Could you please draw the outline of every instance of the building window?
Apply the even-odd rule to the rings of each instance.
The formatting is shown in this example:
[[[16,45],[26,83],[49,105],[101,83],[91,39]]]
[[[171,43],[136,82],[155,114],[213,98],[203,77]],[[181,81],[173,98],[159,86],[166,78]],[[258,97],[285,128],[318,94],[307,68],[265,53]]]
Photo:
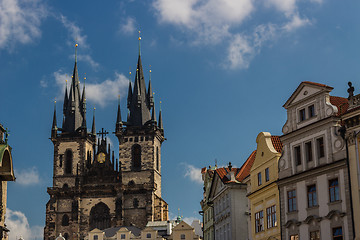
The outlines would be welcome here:
[[[65,240],[68,240],[69,239],[69,235],[70,234],[66,233],[64,235]]]
[[[305,109],[301,109],[300,111],[299,109],[299,118],[300,122],[305,120],[306,119],[305,114]]]
[[[276,206],[274,206],[276,205],[272,206],[266,209],[267,215],[267,228],[277,227],[275,226],[277,226],[276,215]]]
[[[298,234],[294,235],[291,235],[289,239],[292,240],[299,240],[299,238]]]
[[[263,211],[261,211],[256,213],[255,214],[255,229],[256,233],[263,231],[264,231],[264,224],[263,215]]]
[[[138,208],[139,204],[139,202],[137,198],[134,198],[133,200],[133,204],[134,208]]]
[[[149,238],[151,238],[151,233],[147,233],[146,237]]]
[[[332,202],[339,201],[339,192],[338,179],[334,179],[329,181],[329,188],[330,202]]]
[[[181,238],[180,236],[181,239],[186,239],[185,234],[181,234]]]
[[[296,190],[292,190],[287,192],[288,198],[288,212],[292,212],[297,210],[296,199]]]
[[[316,185],[312,185],[307,187],[308,197],[308,207],[312,207],[317,206],[317,202],[316,189]]]
[[[64,214],[62,218],[62,226],[69,226],[69,218],[67,214]]]
[[[156,147],[156,168],[159,172],[160,169],[160,165],[159,154],[159,149],[160,148]]]
[[[310,105],[308,108],[308,112],[309,118],[316,116],[315,115],[315,110],[314,105]]]
[[[320,240],[320,231],[312,231],[314,232],[310,232],[310,240]]]
[[[295,148],[294,146],[295,161],[296,166],[301,165],[301,150],[300,146],[296,146]]]
[[[333,230],[333,240],[343,240],[342,227],[339,227],[331,229]]]
[[[258,186],[262,185],[262,179],[261,172],[259,172],[257,176],[258,176]]]
[[[306,142],[305,144],[306,158],[307,162],[311,162],[313,160],[312,149],[312,142],[310,141],[311,142]]]
[[[72,168],[73,158],[73,154],[71,150],[69,148],[67,151],[66,149],[65,158],[65,174],[72,174]]]
[[[320,138],[319,138],[315,141],[317,142],[318,158],[321,158],[325,156],[324,149],[324,141],[322,137]]]
[[[269,168],[266,168],[265,171],[265,179],[267,183],[269,180]]]
[[[94,235],[93,238],[93,240],[98,240],[98,235]]]
[[[121,234],[121,239],[126,239],[126,235],[125,234]]]
[[[138,171],[142,170],[141,169],[141,146],[137,144],[135,144],[132,148],[132,162],[133,170]]]

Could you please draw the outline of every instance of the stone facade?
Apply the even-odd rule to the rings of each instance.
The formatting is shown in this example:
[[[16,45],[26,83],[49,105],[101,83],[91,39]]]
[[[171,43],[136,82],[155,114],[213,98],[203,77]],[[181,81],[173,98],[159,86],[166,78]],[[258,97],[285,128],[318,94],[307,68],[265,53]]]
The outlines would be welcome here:
[[[283,151],[279,163],[279,178],[278,182],[281,207],[281,227],[282,239],[331,239],[335,236],[340,236],[344,239],[353,239],[352,218],[349,189],[349,179],[346,161],[346,153],[345,144],[339,132],[340,126],[340,117],[342,106],[346,105],[347,99],[330,96],[330,92],[334,88],[321,84],[303,81],[284,105],[287,112],[287,120],[283,128],[283,135],[280,137],[283,145]]]
[[[62,128],[57,127],[55,108],[51,137],[54,147],[53,172],[53,186],[48,188],[50,199],[46,206],[46,224],[44,230],[44,239],[55,239],[60,233],[67,239],[84,239],[90,231],[96,228],[101,230],[118,226],[133,226],[141,229],[145,227],[148,221],[166,221],[168,217],[168,206],[161,196],[161,144],[165,140],[162,125],[161,110],[158,122],[155,117],[155,113],[150,80],[148,91],[146,91],[141,62],[141,58],[139,54],[134,90],[129,82],[128,107],[130,111],[127,121],[122,121],[119,103],[116,122],[115,133],[119,141],[119,155],[117,160],[106,139],[107,132],[103,130],[97,134],[102,136],[97,139],[95,128],[95,115],[93,121],[91,133],[87,132],[86,123],[86,107],[85,86],[80,97],[79,83],[76,62],[69,94],[66,88],[64,102],[64,119]]]

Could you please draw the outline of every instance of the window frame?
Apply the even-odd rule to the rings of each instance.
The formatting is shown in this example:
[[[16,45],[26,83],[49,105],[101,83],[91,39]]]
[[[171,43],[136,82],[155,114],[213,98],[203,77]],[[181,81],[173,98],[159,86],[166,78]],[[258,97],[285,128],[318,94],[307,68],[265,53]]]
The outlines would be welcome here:
[[[292,212],[297,211],[297,200],[296,189],[292,189],[292,190],[287,191],[288,209],[288,212]],[[291,192],[291,197],[290,195]]]
[[[329,180],[329,202],[335,202],[340,200],[339,183],[338,178],[333,179]],[[332,185],[332,182],[335,182],[336,180],[336,185]]]
[[[302,164],[301,149],[301,145],[296,145],[298,146],[294,146],[294,156],[295,164],[296,166],[300,166]]]
[[[318,206],[317,201],[317,193],[316,184],[311,184],[313,185],[308,185],[307,188],[307,194],[308,204],[308,208],[310,208]]]
[[[262,184],[262,175],[260,171],[257,175],[258,181],[258,186],[261,186]]]
[[[266,168],[265,171],[265,180],[266,182],[270,181],[269,170],[269,168]]]
[[[269,229],[277,226],[276,211],[276,205],[272,205],[274,206],[271,206],[266,209],[267,217],[267,229]]]
[[[299,122],[302,122],[306,120],[306,113],[305,108],[301,108],[303,109],[299,109]]]
[[[312,231],[309,233],[310,239],[311,240],[320,240],[321,239],[320,235],[320,231],[318,230],[314,230],[316,231]],[[315,234],[315,236],[311,236],[314,235]]]
[[[325,157],[325,150],[324,141],[324,137],[320,137],[316,139],[317,151],[317,155],[318,159]]]
[[[313,160],[312,142],[313,141],[307,141],[309,142],[305,142],[305,157],[307,162],[312,162]]]
[[[315,111],[315,105],[313,104],[309,106],[308,107],[308,118],[311,118],[316,116]]]
[[[341,226],[339,227],[332,228],[332,239],[335,240],[342,240],[344,236],[343,235],[342,227]],[[335,237],[336,230],[339,229],[340,229],[341,233],[341,235],[336,235]]]
[[[264,231],[264,217],[263,210],[260,211],[256,213],[255,214],[255,233],[258,233]]]

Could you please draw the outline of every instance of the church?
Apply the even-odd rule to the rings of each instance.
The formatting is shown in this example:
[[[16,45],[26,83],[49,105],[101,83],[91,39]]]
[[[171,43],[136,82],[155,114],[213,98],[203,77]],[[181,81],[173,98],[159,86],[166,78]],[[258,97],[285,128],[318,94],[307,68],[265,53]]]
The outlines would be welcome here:
[[[63,119],[61,129],[57,124],[57,115],[55,106],[51,134],[51,140],[54,146],[53,169],[53,186],[47,189],[50,198],[46,205],[46,222],[44,230],[44,240],[54,240],[60,233],[67,239],[84,239],[91,230],[96,228],[101,230],[117,226],[135,226],[139,228],[144,228],[148,221],[168,221],[168,205],[161,197],[161,144],[165,140],[161,111],[160,109],[157,121],[150,78],[146,89],[140,51],[139,52],[134,85],[129,81],[127,101],[128,114],[126,122],[122,120],[120,102],[117,109],[117,116],[114,120],[115,134],[118,140],[119,148],[119,155],[117,159],[106,138],[107,131],[103,129],[96,134],[95,115],[93,116],[91,132],[88,132],[86,114],[86,93],[85,84],[81,92],[79,81],[76,54],[70,89],[65,89],[63,108]]]

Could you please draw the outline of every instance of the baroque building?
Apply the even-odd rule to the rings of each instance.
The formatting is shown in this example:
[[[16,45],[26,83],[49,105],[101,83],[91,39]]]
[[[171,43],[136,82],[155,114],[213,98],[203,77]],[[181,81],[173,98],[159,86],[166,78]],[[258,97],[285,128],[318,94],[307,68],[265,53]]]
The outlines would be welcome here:
[[[55,239],[60,233],[67,239],[83,239],[95,228],[101,230],[118,226],[133,226],[141,229],[145,227],[148,221],[163,221],[168,219],[168,205],[161,197],[161,146],[164,139],[161,110],[157,122],[151,83],[151,78],[146,88],[140,53],[139,51],[134,87],[129,83],[127,106],[129,110],[127,121],[122,121],[120,103],[118,104],[115,132],[119,142],[119,155],[117,160],[106,138],[107,132],[103,130],[96,134],[95,117],[93,117],[91,133],[87,129],[85,83],[81,93],[80,88],[76,56],[70,89],[66,88],[63,106],[63,120],[61,129],[57,125],[56,107],[54,111],[53,122],[51,132],[51,140],[54,146],[53,171],[53,186],[47,189],[50,199],[46,205],[46,224],[44,230],[44,239]],[[97,134],[102,136],[97,139]]]
[[[0,187],[0,225],[0,239],[4,239],[4,240],[8,239],[8,235],[9,229],[7,229],[5,222],[5,218],[7,202],[7,181],[15,181],[15,177],[13,168],[12,155],[11,153],[12,149],[8,144],[8,131],[0,123],[0,182],[1,180]]]
[[[279,178],[278,182],[281,211],[281,231],[282,239],[296,240],[301,239],[309,239],[313,240],[324,239],[353,239],[353,231],[351,201],[349,187],[349,178],[345,143],[339,131],[341,115],[346,111],[348,102],[346,98],[331,96],[332,87],[322,84],[310,82],[302,82],[283,106],[287,111],[287,120],[282,129],[283,134],[280,138],[283,145],[282,155],[279,160]]]

